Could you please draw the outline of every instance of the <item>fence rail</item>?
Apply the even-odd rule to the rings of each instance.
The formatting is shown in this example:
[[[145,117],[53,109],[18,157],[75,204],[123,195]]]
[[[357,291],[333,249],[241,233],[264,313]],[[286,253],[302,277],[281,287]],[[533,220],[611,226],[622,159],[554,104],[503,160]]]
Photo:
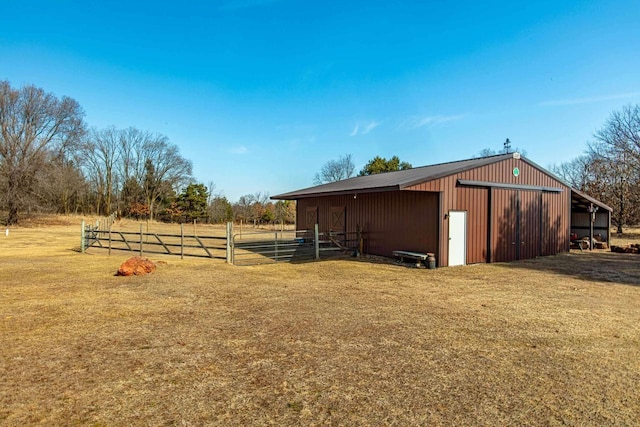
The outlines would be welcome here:
[[[269,263],[301,261],[315,259],[320,259],[322,255],[329,256],[330,252],[338,252],[360,254],[362,250],[362,231],[318,233],[317,224],[314,230],[301,230],[293,232],[277,233],[244,233],[242,238],[248,240],[240,242],[238,234],[234,234],[231,243],[231,262],[235,265],[251,265]]]
[[[183,225],[180,234],[154,233],[142,232],[142,225],[139,232],[108,230],[101,230],[94,226],[87,226],[83,225],[83,236],[81,246],[83,252],[90,247],[108,248],[109,253],[113,250],[135,251],[142,255],[146,253],[170,255],[204,257],[227,260],[227,253],[226,237],[220,236],[185,235]]]
[[[307,231],[293,231],[291,232],[286,232],[264,233],[260,232],[237,234],[233,235],[231,243],[231,262],[235,265],[251,265],[275,262],[288,262],[302,260],[310,260],[315,259],[315,247],[312,232],[311,234]]]
[[[185,235],[182,223],[179,234],[155,233],[144,233],[141,224],[139,232],[100,229],[99,221],[95,226],[87,225],[83,222],[81,248],[82,252],[91,247],[97,247],[110,250],[120,250],[138,252],[141,256],[146,253],[169,255],[204,257],[224,260],[235,265],[252,265],[270,263],[300,261],[319,259],[322,254],[329,256],[331,252],[341,251],[345,253],[361,254],[363,245],[362,231],[350,232],[337,232],[319,233],[317,224],[314,230],[255,232],[233,233],[233,223],[227,223],[226,236],[195,235]]]

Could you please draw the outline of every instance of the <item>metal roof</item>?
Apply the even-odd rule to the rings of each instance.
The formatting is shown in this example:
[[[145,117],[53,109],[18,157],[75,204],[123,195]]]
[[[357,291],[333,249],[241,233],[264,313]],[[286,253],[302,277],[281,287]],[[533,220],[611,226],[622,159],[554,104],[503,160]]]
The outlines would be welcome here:
[[[572,195],[572,208],[580,208],[587,211],[591,203],[610,212],[614,209],[610,207],[585,193],[573,188],[571,189]]]
[[[292,200],[310,197],[373,192],[400,190],[418,184],[498,162],[511,158],[518,158],[556,179],[571,189],[573,206],[585,207],[589,202],[609,211],[614,210],[605,204],[574,188],[561,178],[531,161],[523,157],[518,152],[444,163],[414,168],[406,170],[382,173],[373,175],[360,176],[321,185],[306,188],[270,197],[276,200]]]
[[[484,157],[420,167],[404,170],[350,178],[343,180],[272,196],[272,199],[290,200],[309,197],[370,192],[401,190],[416,184],[436,179],[461,172],[501,161],[520,154],[517,153]]]

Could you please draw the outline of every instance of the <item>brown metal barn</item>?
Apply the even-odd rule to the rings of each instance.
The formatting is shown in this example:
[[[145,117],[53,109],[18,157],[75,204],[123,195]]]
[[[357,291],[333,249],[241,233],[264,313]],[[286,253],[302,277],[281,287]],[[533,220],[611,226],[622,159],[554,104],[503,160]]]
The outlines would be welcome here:
[[[391,257],[394,250],[435,253],[439,267],[474,263],[510,261],[560,253],[570,250],[570,233],[577,233],[579,237],[589,236],[593,211],[595,231],[608,241],[611,208],[571,187],[548,171],[516,153],[512,153],[421,167],[407,170],[353,178],[278,195],[272,199],[297,200],[297,226],[299,230],[312,229],[317,222],[321,231],[354,232],[358,226],[364,232],[364,253]]]

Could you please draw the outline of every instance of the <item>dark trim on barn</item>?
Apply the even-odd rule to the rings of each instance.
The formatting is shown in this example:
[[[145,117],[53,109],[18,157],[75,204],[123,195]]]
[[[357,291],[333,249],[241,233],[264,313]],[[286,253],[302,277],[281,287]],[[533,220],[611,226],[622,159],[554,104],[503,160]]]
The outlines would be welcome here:
[[[584,230],[588,230],[592,227],[586,226],[578,226],[574,225],[573,224],[572,229]],[[609,227],[601,226],[594,226],[593,229],[596,230],[607,230],[608,228]]]
[[[354,196],[361,194],[376,193],[383,192],[398,191],[400,190],[399,186],[387,186],[389,187],[369,188],[347,191],[348,192],[342,191],[324,192],[319,194],[315,194],[311,193],[307,194],[302,194],[294,198],[299,199],[316,197],[321,196],[341,196],[346,194]],[[282,198],[286,195],[279,195],[275,196],[272,196],[271,199],[280,200],[290,200],[292,199]]]
[[[466,180],[458,179],[458,185],[471,187],[488,188],[500,188],[518,190],[538,191],[547,192],[563,192],[564,190],[558,187],[550,187],[527,185],[508,184],[496,182]]]

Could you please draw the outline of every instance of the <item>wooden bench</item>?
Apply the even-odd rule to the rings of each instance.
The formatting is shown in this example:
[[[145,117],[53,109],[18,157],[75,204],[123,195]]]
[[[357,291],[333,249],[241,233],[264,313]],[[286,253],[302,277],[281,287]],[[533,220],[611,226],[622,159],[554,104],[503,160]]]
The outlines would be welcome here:
[[[399,263],[403,263],[405,258],[407,259],[416,260],[415,266],[419,268],[421,261],[427,261],[428,255],[424,253],[406,251],[396,250],[398,251],[393,251],[393,255],[395,258],[399,258]]]

